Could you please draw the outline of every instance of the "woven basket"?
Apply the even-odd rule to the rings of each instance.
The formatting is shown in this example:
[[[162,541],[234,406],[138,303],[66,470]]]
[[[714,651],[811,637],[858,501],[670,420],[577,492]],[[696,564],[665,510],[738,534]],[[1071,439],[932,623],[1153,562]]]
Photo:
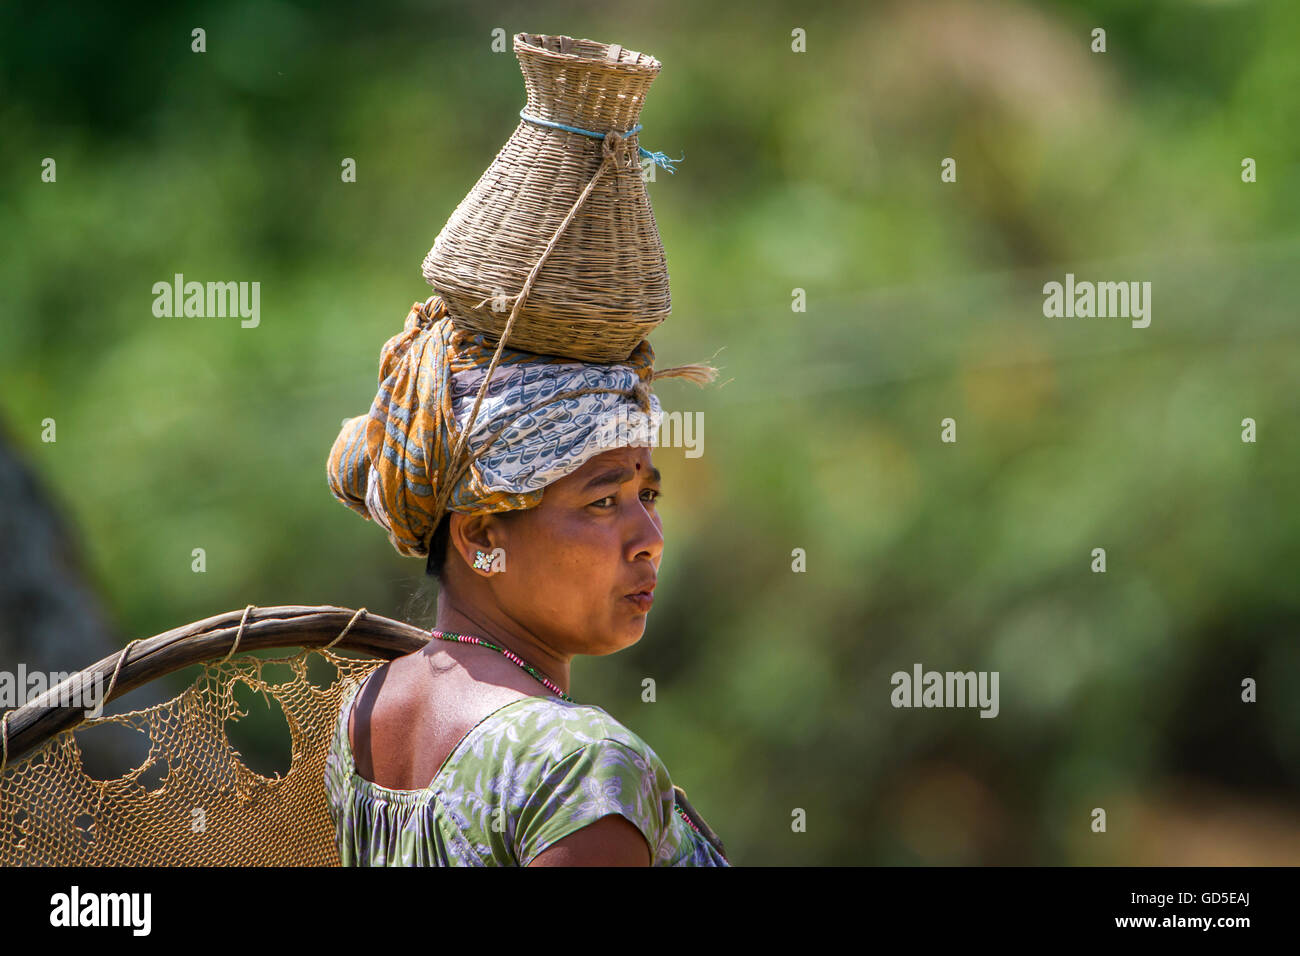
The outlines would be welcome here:
[[[520,309],[507,343],[511,348],[593,362],[623,362],[670,311],[669,279],[661,240],[642,177],[635,133],[601,176],[543,264]],[[444,226],[423,264],[423,275],[445,301],[456,325],[498,341],[524,282],[603,163],[606,143],[600,139],[523,121]],[[514,50],[524,75],[529,115],[595,132],[625,133],[637,125],[648,87],[661,67],[652,56],[593,41],[562,36],[515,35]]]

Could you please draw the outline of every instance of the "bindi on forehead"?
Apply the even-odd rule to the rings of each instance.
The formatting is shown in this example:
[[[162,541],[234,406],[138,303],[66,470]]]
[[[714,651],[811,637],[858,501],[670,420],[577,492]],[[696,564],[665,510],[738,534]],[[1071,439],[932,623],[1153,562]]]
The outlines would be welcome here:
[[[628,482],[636,478],[636,472],[642,469],[640,463],[635,463],[635,471],[629,471],[625,468],[614,468],[593,477],[583,486],[583,491],[602,485],[616,485]],[[647,470],[647,477],[650,481],[657,482],[661,481],[661,475],[658,469],[652,466]]]

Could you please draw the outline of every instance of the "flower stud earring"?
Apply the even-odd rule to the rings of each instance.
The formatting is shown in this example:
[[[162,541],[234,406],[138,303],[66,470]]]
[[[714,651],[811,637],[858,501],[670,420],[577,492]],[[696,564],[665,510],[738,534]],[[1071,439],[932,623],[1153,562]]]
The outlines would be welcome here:
[[[475,569],[487,570],[491,574],[491,566],[492,562],[491,555],[480,550],[476,554],[474,565]]]

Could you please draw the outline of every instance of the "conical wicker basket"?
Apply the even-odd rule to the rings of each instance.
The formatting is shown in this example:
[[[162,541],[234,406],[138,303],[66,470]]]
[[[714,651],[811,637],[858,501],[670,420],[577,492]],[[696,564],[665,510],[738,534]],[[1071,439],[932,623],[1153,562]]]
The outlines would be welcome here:
[[[528,276],[555,240],[523,302],[506,342],[511,348],[601,363],[622,362],[670,312],[669,280],[664,252],[637,157],[637,134],[628,136],[615,161],[607,160],[608,141],[523,121],[444,226],[423,264],[423,275],[445,301],[456,325],[498,341]],[[636,127],[648,88],[661,66],[652,56],[591,40],[518,33],[513,46],[525,79],[528,115],[594,132],[624,134]],[[594,178],[598,179],[567,226],[563,224]]]

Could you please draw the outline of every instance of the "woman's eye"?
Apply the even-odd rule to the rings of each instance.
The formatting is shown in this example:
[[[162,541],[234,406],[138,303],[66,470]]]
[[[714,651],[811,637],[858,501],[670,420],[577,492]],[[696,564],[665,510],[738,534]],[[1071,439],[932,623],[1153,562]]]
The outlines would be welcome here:
[[[617,501],[617,496],[611,495],[591,503],[591,506],[603,509],[611,508],[615,506]],[[653,489],[645,489],[641,496],[642,500],[652,503],[656,502],[663,495],[660,491]]]

